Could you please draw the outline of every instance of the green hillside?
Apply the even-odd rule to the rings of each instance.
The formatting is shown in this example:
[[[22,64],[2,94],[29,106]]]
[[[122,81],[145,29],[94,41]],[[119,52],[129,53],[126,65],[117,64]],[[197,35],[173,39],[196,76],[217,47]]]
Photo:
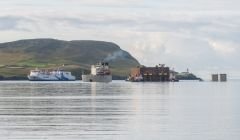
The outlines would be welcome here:
[[[127,52],[123,50],[117,45],[113,43],[100,41],[66,41],[51,39],[32,39],[30,40],[22,40],[0,44],[0,75],[6,78],[8,77],[14,79],[20,78],[21,79],[25,77],[30,72],[28,71],[37,67],[45,69],[56,69],[64,64],[63,69],[72,71],[76,76],[80,77],[81,73],[84,71],[85,73],[89,71],[90,66],[100,61],[105,61],[109,62],[114,76],[117,77],[122,77],[126,76],[129,72],[131,67],[136,67],[140,63]]]

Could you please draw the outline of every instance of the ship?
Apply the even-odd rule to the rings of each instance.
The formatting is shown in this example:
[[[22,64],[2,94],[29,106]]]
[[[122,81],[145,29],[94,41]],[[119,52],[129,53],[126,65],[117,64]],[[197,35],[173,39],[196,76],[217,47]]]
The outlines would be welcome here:
[[[99,62],[98,64],[94,65],[91,66],[91,74],[87,75],[83,74],[82,77],[82,81],[85,82],[105,82],[107,83],[112,81],[112,77],[111,72],[109,68],[109,64],[104,62]]]
[[[35,70],[31,70],[29,76],[28,74],[28,79],[31,81],[75,81],[76,79],[76,77],[71,74],[71,72],[58,69],[58,70],[49,71],[47,70],[41,70],[36,68]]]

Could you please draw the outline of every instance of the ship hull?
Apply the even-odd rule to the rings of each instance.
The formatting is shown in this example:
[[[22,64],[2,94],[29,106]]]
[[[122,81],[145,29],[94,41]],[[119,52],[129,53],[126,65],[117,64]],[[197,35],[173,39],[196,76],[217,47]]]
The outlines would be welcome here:
[[[82,81],[85,82],[106,82],[104,83],[112,82],[112,75],[82,75]]]
[[[74,81],[77,79],[70,79],[62,78],[64,79],[57,78],[53,77],[55,78],[51,77],[42,78],[44,77],[42,77],[28,76],[29,81]]]
[[[75,80],[59,80],[45,79],[29,79],[29,81],[77,81]]]

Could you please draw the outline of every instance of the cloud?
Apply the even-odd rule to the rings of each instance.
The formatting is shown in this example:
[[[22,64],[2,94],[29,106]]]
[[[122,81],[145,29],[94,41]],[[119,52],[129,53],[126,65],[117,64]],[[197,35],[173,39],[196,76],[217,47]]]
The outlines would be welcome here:
[[[231,54],[236,53],[238,47],[237,46],[237,45],[231,42],[214,41],[209,41],[209,44],[214,50],[223,55],[233,55]]]
[[[101,1],[93,0],[85,0],[81,1],[75,0],[56,0],[48,1],[44,0],[40,1],[22,0],[23,1],[13,2],[0,2],[0,34],[4,34],[0,41],[8,41],[29,38],[48,37],[69,40],[94,39],[115,42],[128,51],[139,60],[142,64],[150,66],[160,63],[164,63],[181,71],[189,68],[196,72],[216,71],[225,69],[229,71],[240,70],[240,64],[235,64],[235,60],[239,59],[240,48],[240,12],[236,6],[239,2],[234,0],[229,1],[221,0],[215,5],[209,5],[218,1],[214,0],[210,2],[205,0],[203,1],[193,2],[189,0],[185,0],[181,3],[176,0],[165,1],[127,0],[123,1],[115,0],[105,0]],[[145,9],[136,9],[140,7]]]
[[[0,30],[24,30],[22,31],[26,30],[26,29],[19,27],[19,24],[22,22],[27,22],[28,20],[24,18],[20,17],[8,16],[3,16],[1,17],[0,18]]]
[[[71,1],[67,0],[61,0],[67,2],[71,2],[80,4],[95,5],[102,5],[103,7],[103,5],[107,6],[105,5],[109,6],[124,5],[131,4],[135,4],[139,2],[141,2],[144,0],[120,0],[122,1],[116,0],[100,0],[102,1],[96,0],[80,0],[82,1],[76,0],[69,0]]]

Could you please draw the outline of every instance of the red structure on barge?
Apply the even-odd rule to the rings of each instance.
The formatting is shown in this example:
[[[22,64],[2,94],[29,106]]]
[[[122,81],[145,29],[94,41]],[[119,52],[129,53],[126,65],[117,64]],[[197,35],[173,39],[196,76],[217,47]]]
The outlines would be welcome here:
[[[142,67],[132,68],[131,70],[131,74],[129,76],[128,80],[131,81],[135,82],[144,81],[159,82],[170,81],[170,71],[169,67],[165,67],[165,65],[158,65],[155,67],[148,67],[140,66]]]

